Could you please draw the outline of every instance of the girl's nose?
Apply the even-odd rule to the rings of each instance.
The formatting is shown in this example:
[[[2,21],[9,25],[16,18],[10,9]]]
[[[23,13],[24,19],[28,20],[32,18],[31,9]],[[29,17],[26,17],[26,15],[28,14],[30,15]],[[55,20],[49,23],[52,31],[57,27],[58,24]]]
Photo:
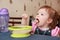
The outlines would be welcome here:
[[[40,16],[38,15],[35,17],[38,18]]]

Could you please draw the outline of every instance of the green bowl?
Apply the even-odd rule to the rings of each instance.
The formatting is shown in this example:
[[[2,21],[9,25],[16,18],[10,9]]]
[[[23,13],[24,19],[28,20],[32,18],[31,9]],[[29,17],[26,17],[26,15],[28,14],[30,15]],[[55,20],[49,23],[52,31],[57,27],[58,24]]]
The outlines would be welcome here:
[[[16,38],[20,38],[29,37],[31,35],[29,34],[11,34],[11,37]]]
[[[12,26],[7,29],[11,30],[31,30],[32,28],[32,26]]]
[[[22,27],[18,26],[20,27],[14,26],[10,26],[12,27],[7,28],[13,32],[11,33],[20,34],[24,34],[28,33],[32,30],[32,26],[25,26],[23,27],[21,26]]]
[[[33,26],[12,26],[8,28],[8,29],[12,31],[11,37],[18,38],[26,37],[30,36],[29,32],[31,31],[32,27]]]

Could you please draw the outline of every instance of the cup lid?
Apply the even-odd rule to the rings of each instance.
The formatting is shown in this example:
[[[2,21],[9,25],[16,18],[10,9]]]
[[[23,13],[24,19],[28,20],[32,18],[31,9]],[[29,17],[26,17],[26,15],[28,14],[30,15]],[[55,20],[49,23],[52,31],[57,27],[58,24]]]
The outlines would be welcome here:
[[[0,10],[0,14],[8,14],[8,9],[7,8],[3,8]]]

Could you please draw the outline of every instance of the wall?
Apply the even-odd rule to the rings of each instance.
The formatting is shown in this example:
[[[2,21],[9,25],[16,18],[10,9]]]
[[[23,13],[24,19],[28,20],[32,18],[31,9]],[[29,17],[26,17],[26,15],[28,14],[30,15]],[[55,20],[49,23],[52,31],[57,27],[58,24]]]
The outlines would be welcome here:
[[[53,7],[55,9],[60,13],[60,0],[0,0],[0,9],[3,8],[7,8],[9,11],[9,15],[11,16],[15,16],[19,17],[24,13],[26,13],[30,15],[36,15],[37,11],[39,8],[40,7],[44,5],[49,5]]]
[[[42,6],[44,5],[48,5],[52,7],[57,10],[60,15],[60,0],[0,0],[0,10],[2,8],[6,8],[10,11],[9,12],[10,17],[19,17],[24,13],[26,13],[30,16],[31,15],[35,16],[37,14],[37,10]],[[15,25],[19,25],[21,24],[17,24]],[[19,21],[18,19],[17,21]]]

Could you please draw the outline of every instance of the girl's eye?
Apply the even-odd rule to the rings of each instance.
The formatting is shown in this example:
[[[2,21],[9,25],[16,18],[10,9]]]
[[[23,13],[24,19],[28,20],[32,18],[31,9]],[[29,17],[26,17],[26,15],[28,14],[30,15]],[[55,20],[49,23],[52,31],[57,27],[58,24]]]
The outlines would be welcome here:
[[[43,16],[45,14],[40,14]]]

